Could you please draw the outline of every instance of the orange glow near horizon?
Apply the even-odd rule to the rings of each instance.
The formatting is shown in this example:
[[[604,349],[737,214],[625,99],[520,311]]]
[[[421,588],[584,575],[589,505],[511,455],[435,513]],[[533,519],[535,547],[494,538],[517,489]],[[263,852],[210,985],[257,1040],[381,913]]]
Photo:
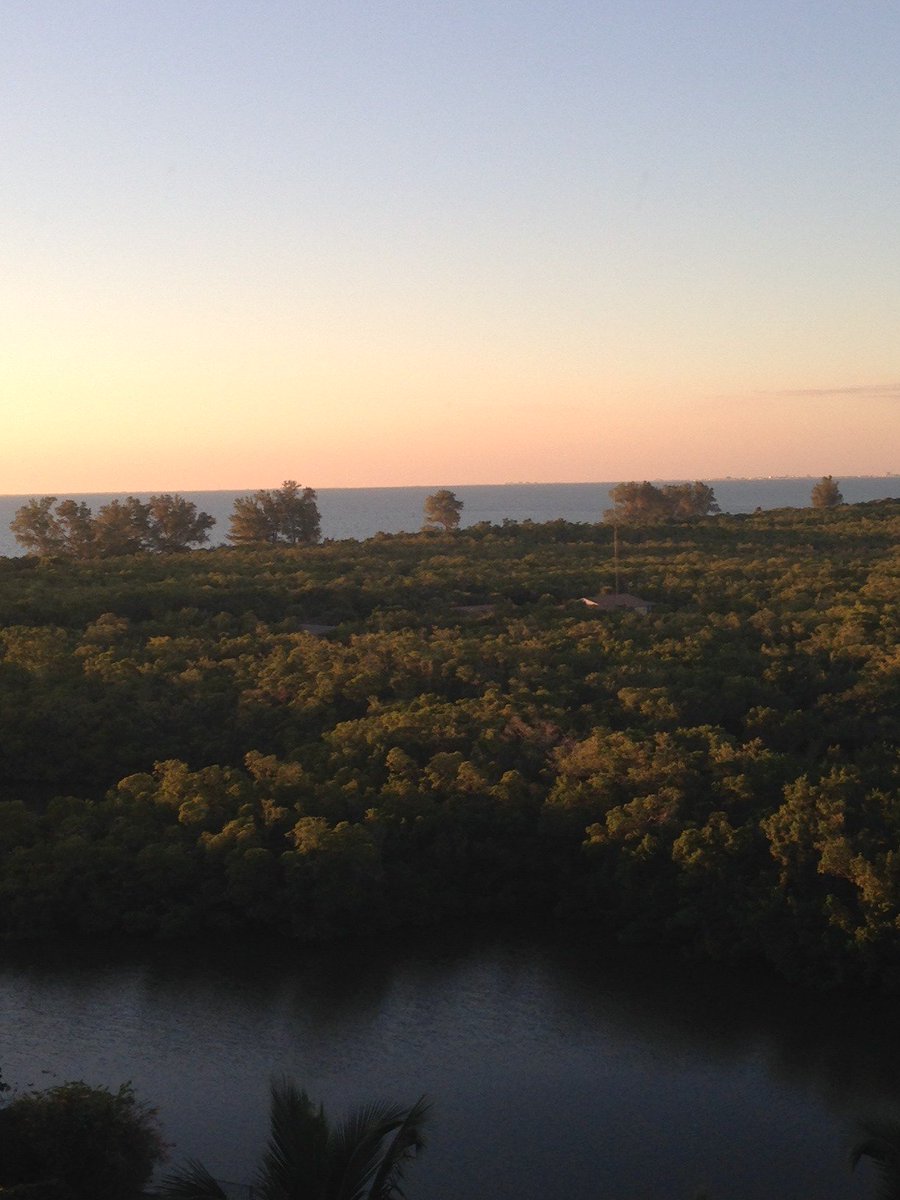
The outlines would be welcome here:
[[[288,476],[315,487],[879,473],[900,470],[900,363],[898,357],[896,42],[900,18],[889,6],[833,7],[816,22],[816,36],[783,5],[748,6],[738,19],[727,5],[700,22],[690,6],[664,6],[649,25],[641,5],[526,6],[502,4],[423,5],[411,23],[404,7],[280,3],[255,11],[244,5],[167,5],[165,22],[148,5],[91,5],[92,16],[27,3],[8,5],[0,59],[9,87],[3,120],[11,148],[0,206],[3,222],[0,490],[8,494],[230,489],[275,485]]]
[[[636,397],[595,399],[585,391],[571,391],[545,403],[498,397],[485,389],[455,401],[449,384],[427,404],[411,398],[374,396],[364,405],[335,396],[328,403],[236,404],[219,408],[134,401],[111,421],[102,404],[47,405],[11,430],[3,449],[2,491],[6,494],[230,490],[276,485],[289,476],[315,488],[516,482],[578,482],[640,478],[712,478],[776,475],[876,475],[896,470],[896,400],[890,397],[755,396],[674,400]]]

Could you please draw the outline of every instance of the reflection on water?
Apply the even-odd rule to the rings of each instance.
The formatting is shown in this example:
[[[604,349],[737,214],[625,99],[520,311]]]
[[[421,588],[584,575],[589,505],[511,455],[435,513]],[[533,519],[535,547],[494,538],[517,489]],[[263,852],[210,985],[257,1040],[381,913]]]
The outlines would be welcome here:
[[[717,1197],[826,1199],[871,1195],[871,1177],[848,1174],[847,1153],[858,1118],[876,1113],[900,1116],[897,1068],[900,1039],[891,1007],[815,996],[745,975],[651,961],[576,937],[457,931],[443,934],[419,933],[391,942],[308,951],[289,944],[153,948],[140,954],[103,947],[10,954],[0,968],[4,1078],[23,1087],[74,1078],[112,1085],[131,1078],[140,1096],[158,1104],[175,1156],[195,1155],[224,1178],[247,1179],[264,1138],[268,1079],[286,1071],[336,1113],[369,1096],[410,1102],[425,1091],[436,1103],[429,1149],[409,1179],[413,1200],[490,1196],[527,1200],[691,1196],[703,1186]]]

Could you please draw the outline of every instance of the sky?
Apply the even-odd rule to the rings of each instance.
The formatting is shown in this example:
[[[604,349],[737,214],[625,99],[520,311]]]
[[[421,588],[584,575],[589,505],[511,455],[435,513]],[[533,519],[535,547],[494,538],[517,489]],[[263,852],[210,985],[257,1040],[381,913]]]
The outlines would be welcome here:
[[[314,487],[874,474],[900,470],[900,5],[893,0],[85,0],[2,0],[0,10],[0,492],[8,494],[266,488],[292,477]]]

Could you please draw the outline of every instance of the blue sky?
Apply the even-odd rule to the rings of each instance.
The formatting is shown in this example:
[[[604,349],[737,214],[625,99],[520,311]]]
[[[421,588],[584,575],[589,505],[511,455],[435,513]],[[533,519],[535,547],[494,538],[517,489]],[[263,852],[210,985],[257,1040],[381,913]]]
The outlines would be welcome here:
[[[900,6],[882,3],[416,3],[5,0],[0,12],[2,274],[0,388],[11,431],[0,454],[2,492],[266,486],[291,475],[315,486],[900,471],[900,71]]]

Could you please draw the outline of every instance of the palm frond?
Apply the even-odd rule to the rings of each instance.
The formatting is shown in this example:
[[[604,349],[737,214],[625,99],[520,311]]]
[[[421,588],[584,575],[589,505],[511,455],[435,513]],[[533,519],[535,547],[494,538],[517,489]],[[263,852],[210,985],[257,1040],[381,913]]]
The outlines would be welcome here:
[[[285,1077],[271,1082],[270,1113],[270,1136],[258,1175],[258,1186],[262,1200],[319,1200],[323,1196],[328,1176],[328,1124],[321,1106],[316,1108],[306,1093]]]
[[[380,1104],[367,1104],[352,1111],[331,1133],[329,1149],[332,1177],[329,1200],[361,1200],[368,1195],[369,1184],[380,1164],[385,1122],[402,1116],[403,1111]]]
[[[422,1128],[429,1106],[422,1097],[411,1109],[394,1105],[372,1104],[357,1109],[333,1132],[331,1145],[334,1174],[334,1187],[329,1200],[383,1200],[402,1195],[399,1184],[404,1168],[424,1144]]]
[[[176,1169],[165,1176],[154,1193],[161,1200],[227,1200],[226,1194],[215,1179],[202,1164],[195,1160],[189,1158],[182,1167]]]
[[[386,1147],[383,1161],[374,1181],[370,1195],[373,1200],[388,1200],[393,1196],[404,1197],[400,1182],[407,1165],[425,1147],[426,1141],[423,1130],[431,1106],[424,1095],[408,1111],[401,1124],[397,1126],[393,1137]]]
[[[864,1136],[853,1146],[850,1156],[851,1170],[855,1168],[863,1157],[870,1158],[875,1165],[879,1180],[878,1191],[878,1200],[900,1200],[900,1123],[883,1120],[862,1122],[861,1129]]]

